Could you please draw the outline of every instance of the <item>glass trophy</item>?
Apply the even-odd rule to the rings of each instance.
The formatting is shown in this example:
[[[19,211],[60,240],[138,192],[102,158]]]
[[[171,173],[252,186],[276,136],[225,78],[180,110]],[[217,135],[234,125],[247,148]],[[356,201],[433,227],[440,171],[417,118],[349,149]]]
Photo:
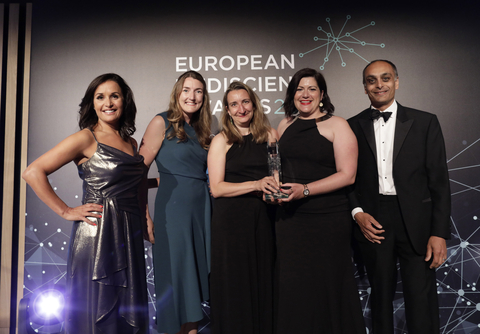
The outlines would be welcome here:
[[[279,145],[277,141],[269,143],[267,143],[268,165],[269,171],[269,175],[274,177],[279,187],[282,185],[282,176],[281,163],[281,159],[279,151]],[[266,200],[271,200],[273,194],[273,199],[288,198],[288,195],[284,193],[279,189],[276,193],[270,194],[265,194]]]

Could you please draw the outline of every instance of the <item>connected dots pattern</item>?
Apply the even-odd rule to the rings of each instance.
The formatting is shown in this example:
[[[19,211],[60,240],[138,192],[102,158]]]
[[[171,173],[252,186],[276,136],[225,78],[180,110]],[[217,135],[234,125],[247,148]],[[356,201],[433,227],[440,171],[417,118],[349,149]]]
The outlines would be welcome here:
[[[440,308],[440,334],[467,334],[480,333],[480,213],[480,138],[469,144],[463,140],[465,148],[448,160],[452,200],[451,230],[452,232],[451,239],[447,241],[447,261],[437,269],[437,290]],[[397,290],[394,302],[395,324],[395,334],[409,333],[405,322],[404,305],[399,268]],[[356,275],[364,315],[368,326],[370,326],[371,312],[369,304],[370,290],[368,281],[363,275],[361,268],[357,268]]]
[[[442,334],[480,334],[480,182],[480,138],[469,144],[465,139],[461,144],[465,147],[448,160],[452,199],[452,213],[451,217],[452,233],[451,239],[447,241],[448,259],[437,271],[437,287],[441,317],[440,321]],[[24,297],[32,297],[36,292],[52,288],[65,286],[66,264],[71,227],[71,223],[64,221],[42,204],[37,207],[39,200],[30,188],[27,196],[28,208],[32,207],[32,214],[26,216],[25,265]],[[157,334],[154,329],[155,317],[155,307],[154,276],[151,245],[145,242],[145,256],[147,268],[147,277],[150,314],[151,334]],[[408,333],[405,321],[404,306],[401,284],[401,278],[399,273],[398,287],[394,304],[396,334]],[[370,323],[370,310],[369,301],[370,291],[368,280],[361,274],[361,270],[357,267],[356,274],[363,313],[368,327]],[[65,185],[57,182],[54,173],[50,180],[56,192],[64,192],[67,188],[81,191],[81,182]],[[206,316],[203,322],[199,324],[199,334],[209,334],[209,304],[204,304],[203,308]],[[80,203],[81,196],[75,194],[71,197]],[[39,324],[36,328],[42,330]]]
[[[355,55],[367,62],[369,62],[354,50],[354,46],[359,46],[363,47],[368,46],[375,46],[383,48],[385,47],[385,43],[378,44],[368,43],[355,37],[354,34],[364,29],[375,25],[375,21],[372,21],[367,25],[354,30],[343,33],[348,22],[351,18],[351,16],[347,14],[345,22],[340,31],[336,35],[330,23],[330,18],[326,18],[328,29],[318,25],[317,30],[323,33],[322,37],[315,36],[313,41],[323,43],[323,44],[310,50],[299,54],[299,57],[303,57],[309,53],[325,47],[325,54],[322,65],[320,65],[319,69],[324,71],[326,63],[330,60],[332,52],[335,51],[338,53],[342,67],[346,67],[346,63],[342,54],[342,52],[347,52]]]

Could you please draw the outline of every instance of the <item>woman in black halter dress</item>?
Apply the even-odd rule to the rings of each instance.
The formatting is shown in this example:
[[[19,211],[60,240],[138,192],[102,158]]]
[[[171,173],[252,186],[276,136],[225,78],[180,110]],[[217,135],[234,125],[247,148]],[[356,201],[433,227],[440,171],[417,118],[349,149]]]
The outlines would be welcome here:
[[[279,190],[273,177],[268,176],[267,142],[275,142],[277,138],[276,131],[270,127],[259,100],[250,87],[239,82],[232,82],[224,96],[224,107],[222,118],[223,131],[214,138],[209,151],[208,162],[211,190],[215,198],[212,221],[212,263],[210,279],[212,334],[271,334],[273,329],[273,281],[274,249],[273,216],[275,207],[266,203],[263,199],[263,194]]]
[[[352,221],[344,188],[353,183],[356,171],[357,155],[356,140],[346,120],[332,115],[334,108],[328,96],[325,80],[321,74],[311,69],[303,69],[296,73],[289,84],[284,106],[286,117],[279,125],[280,143],[284,185],[292,188],[286,192],[290,195],[278,209],[276,220],[277,253],[276,272],[276,333],[308,333],[347,334],[366,333],[356,285],[354,279],[350,245]]]

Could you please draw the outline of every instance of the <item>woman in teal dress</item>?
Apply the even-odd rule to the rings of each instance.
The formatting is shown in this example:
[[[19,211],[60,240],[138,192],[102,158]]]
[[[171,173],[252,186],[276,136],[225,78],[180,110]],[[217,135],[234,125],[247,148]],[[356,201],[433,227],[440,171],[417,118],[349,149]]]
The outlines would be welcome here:
[[[145,164],[149,167],[155,159],[159,173],[159,181],[155,205],[154,220],[153,224],[147,209],[147,220],[151,237],[155,243],[153,248],[156,302],[156,315],[157,331],[161,333],[170,333],[192,334],[197,333],[197,324],[204,316],[201,303],[209,299],[208,278],[210,267],[210,231],[211,205],[206,173],[207,163],[207,152],[211,139],[211,116],[209,98],[204,80],[198,72],[188,71],[180,76],[173,88],[168,111],[156,115],[147,127],[140,148],[140,154],[144,156]],[[152,236],[154,230],[155,240]]]

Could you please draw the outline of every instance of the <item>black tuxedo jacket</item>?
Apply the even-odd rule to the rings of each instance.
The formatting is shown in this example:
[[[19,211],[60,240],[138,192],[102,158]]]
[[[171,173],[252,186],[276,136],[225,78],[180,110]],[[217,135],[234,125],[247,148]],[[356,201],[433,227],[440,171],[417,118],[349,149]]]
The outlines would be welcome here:
[[[450,216],[451,206],[449,181],[444,141],[440,125],[436,116],[426,112],[404,107],[398,104],[396,124],[394,138],[393,169],[393,177],[401,211],[406,227],[407,232],[415,250],[419,254],[425,254],[429,236],[436,236],[448,239],[450,235]],[[351,208],[360,207],[375,218],[378,211],[378,199],[379,189],[375,139],[373,122],[370,118],[371,109],[369,108],[348,120],[348,121],[357,138],[359,151],[358,166],[355,184],[350,189],[349,197]]]

